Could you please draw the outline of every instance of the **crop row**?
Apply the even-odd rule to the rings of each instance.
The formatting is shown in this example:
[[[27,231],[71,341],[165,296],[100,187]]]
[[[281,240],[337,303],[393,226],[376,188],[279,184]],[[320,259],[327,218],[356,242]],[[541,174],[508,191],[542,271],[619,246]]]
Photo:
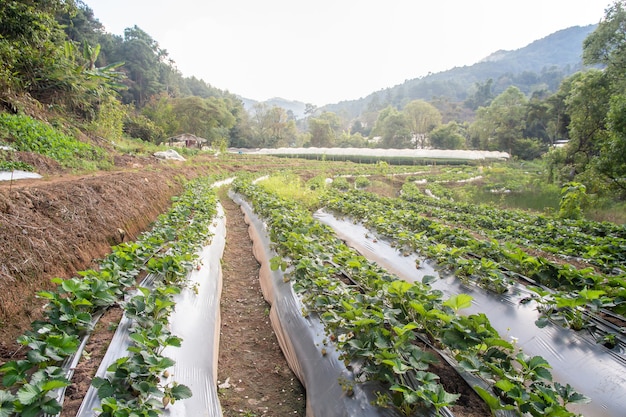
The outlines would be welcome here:
[[[598,274],[592,268],[578,269],[568,264],[557,264],[544,258],[530,255],[517,246],[509,243],[502,245],[495,240],[479,239],[466,230],[449,226],[437,220],[425,217],[411,207],[398,203],[397,199],[386,198],[360,191],[352,191],[347,193],[334,193],[325,201],[329,209],[362,222],[368,227],[393,240],[401,249],[415,251],[437,262],[440,267],[452,270],[460,280],[471,280],[484,287],[498,293],[507,291],[514,277],[529,278],[540,285],[557,290],[557,299],[543,298],[544,293],[539,291],[547,313],[555,307],[564,315],[559,316],[574,328],[581,328],[589,317],[582,312],[581,307],[588,306],[593,309],[607,308],[623,315],[625,307],[626,291],[623,278]],[[562,309],[562,307],[573,307],[573,309]]]
[[[271,261],[273,267],[283,269],[305,306],[304,315],[317,315],[325,326],[327,337],[325,343],[333,343],[337,348],[348,370],[352,371],[355,382],[378,381],[383,388],[377,393],[376,405],[393,408],[406,415],[412,415],[416,410],[433,409],[438,412],[442,407],[453,404],[459,394],[446,392],[430,365],[438,359],[425,349],[426,344],[447,351],[467,371],[481,377],[493,387],[490,391],[479,386],[473,387],[493,410],[506,409],[538,416],[550,415],[573,416],[566,408],[568,403],[587,401],[569,386],[552,381],[548,363],[539,356],[529,357],[497,334],[484,314],[461,316],[457,311],[470,305],[472,297],[462,294],[443,301],[441,292],[433,290],[427,282],[409,283],[398,279],[367,260],[338,240],[331,229],[314,220],[311,213],[293,201],[282,198],[258,185],[238,180],[233,187],[254,206],[255,212],[265,221],[278,256]]]
[[[478,229],[487,236],[496,239],[504,239],[515,240],[523,244],[561,255],[581,258],[609,272],[615,268],[626,269],[626,228],[606,222],[601,223],[592,221],[560,219],[513,210],[504,210],[482,205],[478,206],[444,199],[435,199],[427,197],[414,184],[406,183],[402,190],[402,199],[406,202],[396,201],[396,205],[401,208],[428,213],[433,217]]]
[[[180,340],[168,333],[165,320],[173,308],[171,298],[185,283],[186,275],[193,266],[196,251],[210,240],[209,226],[216,214],[216,197],[207,178],[189,183],[181,196],[177,198],[168,212],[158,217],[151,231],[144,233],[137,241],[125,243],[112,247],[112,252],[100,263],[99,268],[80,272],[78,277],[65,280],[55,277],[56,291],[41,291],[37,295],[47,301],[44,313],[45,319],[33,322],[31,329],[17,340],[29,349],[25,359],[10,361],[0,367],[3,387],[0,391],[0,417],[18,416],[33,417],[41,414],[56,415],[62,408],[54,393],[70,384],[63,362],[77,353],[82,339],[89,333],[98,314],[109,307],[119,303],[123,304],[127,315],[136,319],[137,324],[131,336],[135,346],[129,349],[130,355],[117,361],[111,368],[111,377],[107,380],[96,380],[102,400],[102,415],[129,416],[155,416],[160,412],[153,398],[161,398],[162,404],[192,395],[187,387],[173,383],[156,385],[165,369],[173,364],[171,360],[160,356],[163,346],[180,344]],[[142,271],[155,276],[155,289],[139,288],[139,294],[123,302],[127,290],[135,286]]]

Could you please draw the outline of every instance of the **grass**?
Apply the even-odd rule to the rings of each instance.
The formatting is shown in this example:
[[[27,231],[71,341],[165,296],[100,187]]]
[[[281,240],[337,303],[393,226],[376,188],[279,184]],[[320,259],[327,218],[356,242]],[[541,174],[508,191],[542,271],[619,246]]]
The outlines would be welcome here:
[[[269,191],[274,192],[283,198],[293,199],[301,203],[305,206],[311,209],[318,207],[320,200],[320,194],[324,189],[319,189],[313,190],[310,188],[305,186],[301,179],[296,175],[290,172],[280,172],[269,177],[258,184]]]

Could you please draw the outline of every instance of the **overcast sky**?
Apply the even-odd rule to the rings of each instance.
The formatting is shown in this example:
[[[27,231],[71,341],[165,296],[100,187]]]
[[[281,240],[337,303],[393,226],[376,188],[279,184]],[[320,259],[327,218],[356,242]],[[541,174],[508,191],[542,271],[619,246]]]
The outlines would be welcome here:
[[[319,0],[315,1],[275,0],[84,0],[109,33],[122,35],[125,28],[136,25],[145,31],[166,50],[184,76],[195,76],[214,86],[251,99],[262,100],[278,97],[321,105],[363,97],[375,91],[402,83],[407,80],[461,66],[471,65],[498,49],[515,50],[561,29],[598,23],[613,0]]]

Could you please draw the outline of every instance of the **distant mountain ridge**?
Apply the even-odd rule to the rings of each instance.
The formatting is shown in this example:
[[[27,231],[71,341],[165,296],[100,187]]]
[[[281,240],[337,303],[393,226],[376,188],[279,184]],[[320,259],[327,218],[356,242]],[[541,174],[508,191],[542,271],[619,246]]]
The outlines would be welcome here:
[[[305,114],[305,110],[306,104],[303,102],[293,100],[289,100],[278,97],[275,97],[261,102],[253,99],[241,98],[245,109],[250,113],[254,113],[254,107],[256,104],[263,103],[271,107],[276,106],[280,107],[284,109],[288,112],[291,111],[295,118],[299,119],[304,118]]]
[[[390,104],[397,107],[402,107],[410,101],[416,99],[431,100],[435,98],[443,98],[453,102],[461,102],[465,100],[476,83],[483,83],[493,78],[493,93],[497,95],[513,84],[526,94],[542,89],[555,92],[564,78],[583,68],[582,59],[582,46],[584,39],[597,28],[597,24],[583,26],[576,26],[558,31],[517,50],[498,50],[473,65],[459,67],[426,76],[408,80],[401,84],[374,92],[365,97],[322,106],[320,110],[341,113],[354,119],[365,111],[379,109]],[[305,102],[280,98],[273,98],[262,102],[272,106],[276,105],[292,112],[297,119],[304,118]],[[242,98],[245,107],[249,112],[253,112],[256,100]]]
[[[410,80],[398,85],[372,93],[363,98],[326,105],[321,109],[356,117],[370,107],[390,104],[399,107],[415,99],[430,100],[434,98],[445,98],[451,101],[460,102],[464,101],[476,83],[483,83],[493,78],[493,92],[497,95],[513,84],[527,94],[539,89],[554,91],[558,88],[562,79],[582,69],[582,46],[584,39],[598,26],[594,25],[576,26],[561,30],[531,43],[525,47],[511,51],[499,50],[470,66],[456,67],[449,70]]]

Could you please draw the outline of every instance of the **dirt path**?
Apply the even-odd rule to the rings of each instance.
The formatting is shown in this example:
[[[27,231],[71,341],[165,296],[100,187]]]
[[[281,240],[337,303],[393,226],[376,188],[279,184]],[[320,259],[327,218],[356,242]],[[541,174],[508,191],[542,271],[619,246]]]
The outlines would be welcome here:
[[[239,206],[226,196],[224,187],[220,192],[220,199],[224,207],[227,219],[226,246],[222,260],[223,272],[223,287],[221,301],[221,329],[218,374],[219,383],[222,384],[228,379],[229,388],[220,388],[219,395],[224,417],[245,416],[305,416],[305,401],[304,390],[297,378],[289,369],[269,322],[269,306],[263,299],[259,282],[259,265],[252,253],[252,243],[248,234],[248,227]]]

